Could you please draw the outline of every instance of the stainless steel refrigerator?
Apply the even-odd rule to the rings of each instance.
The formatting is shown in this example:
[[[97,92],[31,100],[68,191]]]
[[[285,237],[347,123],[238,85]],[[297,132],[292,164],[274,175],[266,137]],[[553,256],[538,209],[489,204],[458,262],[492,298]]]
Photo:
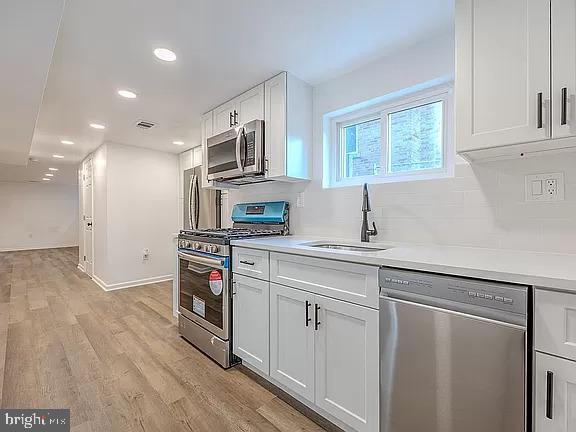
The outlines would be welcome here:
[[[202,173],[201,166],[184,171],[184,206],[183,229],[190,230],[217,228],[221,228],[221,195],[220,191],[202,188]]]

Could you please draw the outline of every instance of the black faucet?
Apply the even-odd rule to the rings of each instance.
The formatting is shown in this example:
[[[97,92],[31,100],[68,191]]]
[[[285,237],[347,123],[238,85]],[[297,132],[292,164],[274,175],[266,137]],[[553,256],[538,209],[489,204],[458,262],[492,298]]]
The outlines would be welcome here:
[[[370,236],[376,236],[378,233],[376,226],[374,222],[372,222],[373,229],[369,229],[368,220],[368,214],[371,210],[370,202],[367,185],[368,184],[364,183],[363,188],[363,200],[362,209],[363,217],[361,231],[361,242],[370,242]]]

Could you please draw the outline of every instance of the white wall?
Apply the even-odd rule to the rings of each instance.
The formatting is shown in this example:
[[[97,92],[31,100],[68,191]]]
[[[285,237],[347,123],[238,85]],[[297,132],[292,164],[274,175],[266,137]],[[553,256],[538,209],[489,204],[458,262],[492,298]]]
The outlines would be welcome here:
[[[0,182],[0,251],[52,248],[78,246],[78,187],[74,185],[65,185],[42,183],[22,183]]]
[[[173,234],[178,230],[178,156],[171,154],[129,146],[107,143],[94,154],[95,210],[94,228],[95,232],[95,278],[108,289],[172,278],[174,263],[174,249]],[[143,260],[143,252],[146,248],[150,250],[149,260]]]
[[[380,232],[375,241],[397,241],[510,249],[576,253],[576,153],[517,160],[469,165],[459,159],[454,178],[437,180],[382,184],[370,186],[372,209],[369,219],[374,219]],[[231,202],[286,199],[292,202],[291,217],[293,234],[328,236],[359,239],[361,222],[361,187],[322,189],[322,122],[325,114],[431,80],[444,79],[454,72],[453,35],[445,35],[425,42],[345,75],[317,85],[314,90],[314,174],[311,183],[290,185],[274,184],[253,185],[230,193]],[[528,203],[524,201],[524,176],[529,173],[543,173],[565,171],[566,189],[566,201],[554,203]],[[295,207],[298,192],[303,192],[304,208]]]

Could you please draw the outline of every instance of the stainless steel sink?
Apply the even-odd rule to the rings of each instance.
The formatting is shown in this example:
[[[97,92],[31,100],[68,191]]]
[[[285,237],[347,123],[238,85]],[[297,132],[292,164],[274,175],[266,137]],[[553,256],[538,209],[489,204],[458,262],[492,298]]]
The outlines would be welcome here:
[[[359,246],[342,244],[322,243],[317,244],[311,244],[307,246],[318,248],[331,249],[348,251],[359,252],[374,252],[386,250],[386,248],[367,246]]]

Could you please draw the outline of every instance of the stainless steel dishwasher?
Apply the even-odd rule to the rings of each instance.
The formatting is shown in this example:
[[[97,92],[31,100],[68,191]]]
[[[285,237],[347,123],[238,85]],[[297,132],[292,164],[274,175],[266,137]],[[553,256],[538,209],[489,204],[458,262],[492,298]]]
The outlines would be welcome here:
[[[529,287],[386,268],[381,268],[379,273],[380,289],[380,432],[525,432],[529,424],[528,369],[527,311]]]

